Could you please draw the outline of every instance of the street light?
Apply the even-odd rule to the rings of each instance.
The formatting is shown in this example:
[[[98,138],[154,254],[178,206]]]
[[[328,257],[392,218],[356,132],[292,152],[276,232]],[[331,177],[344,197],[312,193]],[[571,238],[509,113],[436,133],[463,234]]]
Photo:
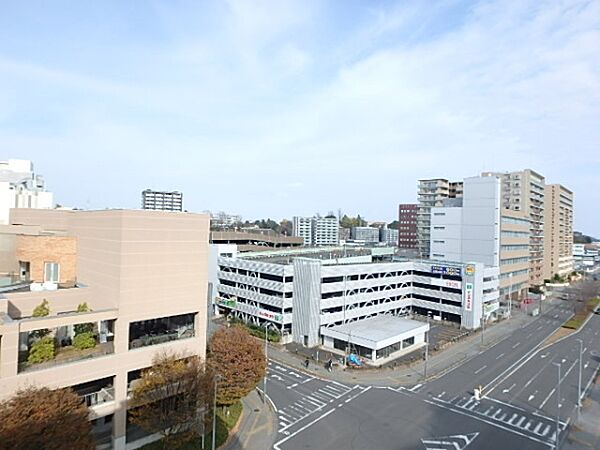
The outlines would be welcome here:
[[[560,391],[561,379],[561,363],[556,363],[552,363],[558,367],[558,371],[557,394],[557,402],[556,425],[555,449],[558,450],[559,435],[560,413],[560,406],[561,408],[560,399],[561,395]]]
[[[509,318],[512,318],[512,282],[513,272],[509,273],[509,305],[508,312]]]
[[[581,402],[581,390],[582,370],[583,348],[583,340],[581,339],[576,339],[579,343],[579,367],[578,388],[578,398],[577,400],[578,414],[580,414],[582,405]]]

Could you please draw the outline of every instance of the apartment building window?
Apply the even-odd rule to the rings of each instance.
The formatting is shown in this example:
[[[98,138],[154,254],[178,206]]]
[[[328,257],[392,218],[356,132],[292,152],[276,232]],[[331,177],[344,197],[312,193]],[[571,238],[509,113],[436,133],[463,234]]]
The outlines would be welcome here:
[[[433,228],[436,230],[445,230],[445,226],[434,226]]]
[[[443,240],[435,240],[432,242],[439,244],[443,244],[446,242]]]
[[[44,282],[50,282],[59,283],[60,267],[59,263],[55,262],[45,262],[44,269]]]
[[[130,322],[129,333],[129,349],[153,345],[193,337],[195,333],[194,325],[195,315],[194,313],[158,318],[134,322]]]

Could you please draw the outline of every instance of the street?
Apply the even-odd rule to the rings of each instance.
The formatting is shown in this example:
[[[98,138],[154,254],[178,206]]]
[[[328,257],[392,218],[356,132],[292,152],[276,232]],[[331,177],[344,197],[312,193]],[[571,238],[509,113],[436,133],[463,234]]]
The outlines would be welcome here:
[[[582,392],[588,389],[600,366],[600,324],[600,315],[593,315],[579,332],[542,349],[542,344],[573,313],[569,303],[557,302],[528,324],[469,360],[429,381],[406,387],[354,385],[318,378],[273,361],[269,364],[268,393],[277,409],[279,428],[275,450],[307,449],[447,449],[537,449],[554,448],[557,434],[557,399],[558,363],[561,367],[559,442],[565,439],[567,427],[577,409],[580,343],[576,339],[582,339]],[[477,386],[483,387],[483,396],[478,402],[472,393]]]

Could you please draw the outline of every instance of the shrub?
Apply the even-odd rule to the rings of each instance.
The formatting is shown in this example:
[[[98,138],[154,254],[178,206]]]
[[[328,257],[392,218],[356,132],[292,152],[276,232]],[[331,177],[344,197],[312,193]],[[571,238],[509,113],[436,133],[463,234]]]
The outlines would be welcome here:
[[[91,332],[85,332],[78,334],[74,337],[73,342],[74,347],[81,350],[85,349],[94,348],[96,345],[96,340],[94,334]]]
[[[74,332],[76,336],[80,334],[87,333],[93,333],[94,329],[94,323],[84,323],[82,324],[78,324],[74,325]],[[93,311],[88,306],[86,302],[85,302],[78,305],[77,310],[78,313],[88,312]]]
[[[40,362],[48,361],[53,359],[55,355],[55,349],[54,340],[51,336],[46,336],[33,343],[31,346],[27,360],[30,364],[42,363]]]
[[[35,307],[32,313],[32,317],[45,317],[49,315],[50,311],[48,300],[44,299],[39,305]],[[31,336],[35,339],[40,339],[50,334],[50,329],[40,329],[31,332]]]

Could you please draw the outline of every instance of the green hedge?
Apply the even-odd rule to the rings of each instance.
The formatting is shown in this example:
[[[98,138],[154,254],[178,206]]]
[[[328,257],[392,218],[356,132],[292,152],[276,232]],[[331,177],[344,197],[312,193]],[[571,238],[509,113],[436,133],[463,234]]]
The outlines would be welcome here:
[[[96,347],[96,340],[95,335],[91,332],[84,332],[76,335],[73,339],[73,346],[78,349],[82,350]]]
[[[53,337],[47,336],[36,341],[31,345],[27,359],[28,363],[34,364],[43,362],[48,361],[54,359],[55,353],[55,346]]]

